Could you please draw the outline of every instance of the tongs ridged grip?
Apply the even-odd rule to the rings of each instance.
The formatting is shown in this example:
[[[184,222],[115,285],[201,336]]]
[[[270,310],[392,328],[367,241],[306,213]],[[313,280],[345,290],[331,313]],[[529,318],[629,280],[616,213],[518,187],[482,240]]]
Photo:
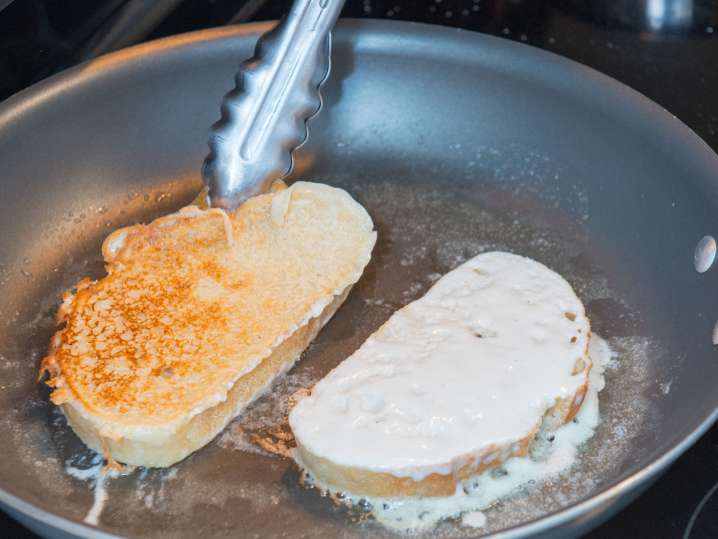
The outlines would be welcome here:
[[[247,199],[268,189],[272,181],[290,173],[293,165],[292,151],[301,145],[308,136],[307,121],[319,111],[322,103],[319,88],[329,74],[331,38],[330,34],[345,0],[296,0],[287,16],[271,31],[259,38],[253,58],[243,62],[235,79],[237,85],[223,99],[221,119],[212,126],[209,143],[210,152],[203,166],[203,179],[208,186],[212,206],[233,209]]]

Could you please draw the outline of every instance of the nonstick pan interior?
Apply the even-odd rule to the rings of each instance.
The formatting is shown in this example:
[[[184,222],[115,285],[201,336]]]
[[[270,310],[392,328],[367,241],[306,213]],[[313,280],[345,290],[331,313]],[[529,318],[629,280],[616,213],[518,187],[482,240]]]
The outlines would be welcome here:
[[[436,533],[459,537],[510,528],[515,535],[552,531],[571,536],[588,529],[632,498],[710,424],[718,403],[718,361],[711,343],[718,272],[696,273],[692,265],[693,249],[701,237],[712,232],[718,207],[718,159],[694,134],[660,108],[621,85],[586,68],[541,51],[494,38],[421,25],[343,21],[335,35],[334,71],[325,91],[325,109],[311,127],[310,143],[299,152],[295,176],[344,187],[365,206],[375,221],[380,239],[364,277],[294,370],[212,444],[168,471],[141,471],[112,481],[99,529],[112,534],[143,537],[316,536],[371,537],[390,535],[358,514],[335,508],[328,499],[301,487],[291,462],[271,452],[284,431],[287,396],[312,383],[348,355],[397,308],[422,295],[436,278],[478,252],[501,248],[536,258],[563,274],[574,286],[588,308],[594,330],[609,340],[616,352],[601,399],[603,423],[569,475],[498,504],[486,513],[490,521],[484,530],[465,529],[453,521],[443,524]],[[235,65],[250,53],[261,25],[180,36],[114,54],[76,68],[13,98],[0,109],[0,292],[0,412],[3,457],[0,461],[0,501],[48,533],[102,534],[81,524],[93,500],[89,485],[66,474],[66,467],[86,468],[92,459],[47,400],[47,391],[35,383],[37,367],[52,333],[59,294],[85,275],[102,276],[99,242],[113,228],[153,218],[190,202],[200,188],[198,169],[206,151],[206,128],[217,118],[219,98],[231,86]]]

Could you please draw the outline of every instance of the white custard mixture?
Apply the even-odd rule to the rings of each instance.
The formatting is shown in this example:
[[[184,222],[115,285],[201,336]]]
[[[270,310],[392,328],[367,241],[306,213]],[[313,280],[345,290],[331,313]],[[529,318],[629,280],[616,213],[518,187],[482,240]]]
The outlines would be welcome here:
[[[501,252],[480,254],[442,277],[424,296],[398,311],[354,353],[312,388],[312,395],[299,401],[288,418],[296,439],[316,456],[327,458],[337,464],[421,480],[431,473],[450,474],[458,455],[478,455],[487,447],[508,445],[529,435],[549,408],[560,398],[572,397],[585,381],[585,374],[573,374],[574,368],[585,355],[591,330],[582,304],[570,286],[561,276],[532,259]]]
[[[519,494],[526,489],[535,488],[543,481],[569,469],[576,462],[580,446],[592,437],[599,422],[599,393],[605,386],[604,370],[614,355],[606,341],[594,334],[590,340],[589,354],[593,362],[589,380],[589,389],[585,400],[574,420],[552,432],[540,432],[527,458],[510,458],[499,468],[465,480],[457,489],[455,495],[446,497],[376,498],[353,497],[343,492],[342,501],[348,505],[368,506],[373,517],[384,526],[396,532],[415,532],[431,529],[444,519],[459,518],[463,526],[479,528],[486,524],[487,516],[482,512],[499,500]],[[307,482],[325,490],[332,490],[306,475]]]
[[[525,485],[558,473],[572,465],[579,445],[591,437],[598,422],[598,392],[604,387],[603,369],[611,355],[607,343],[591,333],[584,307],[567,281],[545,266],[528,258],[498,251],[476,256],[439,279],[425,295],[397,312],[354,353],[313,387],[311,395],[300,400],[288,417],[297,441],[315,455],[344,466],[419,480],[433,473],[449,474],[466,455],[479,459],[487,446],[507,447],[529,435],[558,399],[584,398],[578,390],[586,381],[586,373],[575,368],[588,358],[593,362],[586,397],[575,420],[555,431],[543,430],[532,446],[530,457],[509,459],[498,468],[464,481],[450,497],[367,499],[377,520],[392,529],[415,530],[431,527],[444,518],[462,516],[464,526],[481,527],[486,522],[481,510]],[[343,493],[349,502],[359,502],[351,493]],[[317,485],[332,491],[330,485]]]

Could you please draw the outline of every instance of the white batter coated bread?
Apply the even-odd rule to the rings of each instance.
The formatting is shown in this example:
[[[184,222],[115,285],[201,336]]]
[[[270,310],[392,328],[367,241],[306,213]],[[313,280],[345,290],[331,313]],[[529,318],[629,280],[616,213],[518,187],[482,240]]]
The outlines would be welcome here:
[[[591,328],[582,304],[568,283],[559,275],[538,262],[509,253],[495,252],[478,255],[441,278],[425,296],[398,311],[354,353],[313,387],[310,395],[300,399],[288,417],[297,443],[296,459],[321,483],[334,490],[375,497],[406,496],[445,496],[453,494],[459,481],[497,466],[512,456],[525,456],[540,427],[555,428],[573,418],[585,398],[591,362],[587,354]]]

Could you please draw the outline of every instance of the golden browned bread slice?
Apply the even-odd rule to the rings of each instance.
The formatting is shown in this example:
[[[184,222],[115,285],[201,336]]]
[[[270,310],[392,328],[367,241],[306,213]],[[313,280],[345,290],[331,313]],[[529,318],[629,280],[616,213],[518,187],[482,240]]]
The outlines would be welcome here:
[[[564,278],[536,261],[509,253],[495,252],[478,255],[438,280],[425,296],[398,311],[354,353],[313,387],[311,394],[299,399],[288,418],[297,443],[296,458],[318,484],[333,491],[373,497],[418,496],[447,496],[455,493],[458,482],[497,466],[512,456],[525,456],[540,428],[554,429],[572,419],[585,399],[591,362],[588,356],[590,325],[581,302]]]
[[[369,214],[344,191],[321,184],[297,182],[290,188],[255,197],[230,214],[218,209],[204,210],[191,206],[150,223],[117,230],[102,245],[108,275],[97,281],[84,280],[64,296],[57,319],[63,326],[54,336],[40,373],[48,372],[52,401],[63,408],[71,426],[86,444],[111,459],[131,465],[169,466],[206,444],[280,373],[290,368],[324,323],[333,315],[368,263],[376,237]]]

